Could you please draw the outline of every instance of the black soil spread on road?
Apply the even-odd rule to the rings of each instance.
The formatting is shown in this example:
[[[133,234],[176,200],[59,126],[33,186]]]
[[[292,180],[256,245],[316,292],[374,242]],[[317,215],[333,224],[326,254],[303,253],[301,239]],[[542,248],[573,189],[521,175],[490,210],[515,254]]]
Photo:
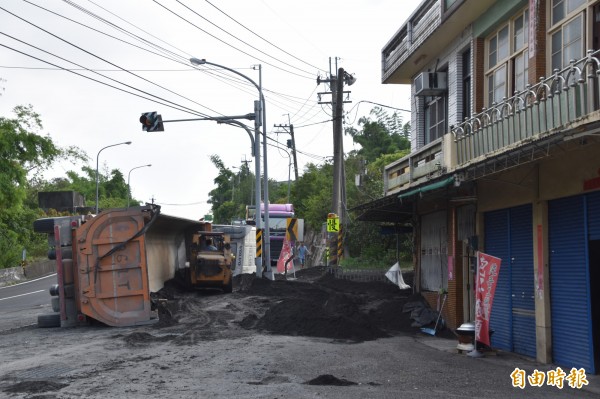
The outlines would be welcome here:
[[[214,325],[232,322],[247,330],[258,330],[283,335],[317,337],[356,342],[373,340],[393,335],[419,332],[417,328],[411,326],[410,313],[401,312],[405,303],[416,299],[411,290],[401,290],[394,284],[382,281],[372,282],[357,282],[336,278],[321,266],[298,271],[295,278],[279,276],[275,281],[257,278],[252,274],[239,275],[234,278],[234,293],[227,295],[227,304],[222,310],[202,311],[202,304],[193,304],[200,299],[209,300],[214,304],[224,294],[203,292],[191,293],[180,290],[176,284],[168,284],[157,294],[162,300],[159,308],[160,320],[156,328],[172,327],[196,317],[199,325],[195,329],[194,338],[211,339],[210,329]],[[179,337],[178,344],[193,343],[193,339],[189,341]],[[406,274],[405,279],[408,284],[412,284],[412,274]],[[148,335],[148,340],[157,339],[152,335]],[[135,341],[139,343],[141,338],[138,334]]]

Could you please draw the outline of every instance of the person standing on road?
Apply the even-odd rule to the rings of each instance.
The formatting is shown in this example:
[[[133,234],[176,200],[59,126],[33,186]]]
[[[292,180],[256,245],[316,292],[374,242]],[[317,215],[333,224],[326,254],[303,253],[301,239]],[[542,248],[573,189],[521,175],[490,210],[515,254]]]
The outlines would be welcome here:
[[[298,259],[300,260],[301,268],[303,268],[305,264],[305,259],[307,255],[310,255],[310,253],[304,242],[301,242],[297,252],[298,252]]]

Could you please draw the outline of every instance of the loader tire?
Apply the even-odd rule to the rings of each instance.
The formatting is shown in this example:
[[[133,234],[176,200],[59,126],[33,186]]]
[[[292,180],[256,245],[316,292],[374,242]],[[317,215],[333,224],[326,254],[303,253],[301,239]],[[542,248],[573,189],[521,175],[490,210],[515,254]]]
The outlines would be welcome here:
[[[228,283],[223,286],[223,292],[226,293],[232,293],[233,289],[233,278],[230,278]]]
[[[61,323],[60,317],[60,313],[54,313],[50,314],[42,314],[38,315],[37,324],[39,328],[49,328],[60,327]]]

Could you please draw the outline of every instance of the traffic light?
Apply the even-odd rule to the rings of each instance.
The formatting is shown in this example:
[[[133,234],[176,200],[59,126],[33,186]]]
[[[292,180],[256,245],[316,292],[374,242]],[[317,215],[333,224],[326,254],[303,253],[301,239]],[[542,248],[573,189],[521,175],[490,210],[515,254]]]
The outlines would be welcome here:
[[[142,114],[139,120],[142,124],[143,131],[151,132],[158,131],[164,131],[164,126],[162,120],[162,116],[156,112],[148,112]]]

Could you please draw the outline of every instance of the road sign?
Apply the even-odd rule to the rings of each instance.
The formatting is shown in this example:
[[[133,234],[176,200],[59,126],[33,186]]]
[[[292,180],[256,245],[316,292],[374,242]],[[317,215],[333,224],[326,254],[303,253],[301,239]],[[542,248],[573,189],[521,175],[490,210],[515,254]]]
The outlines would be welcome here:
[[[286,229],[286,239],[291,242],[299,241],[298,240],[298,219],[296,218],[287,218]]]
[[[328,217],[327,222],[327,232],[339,232],[339,218],[337,217]]]

